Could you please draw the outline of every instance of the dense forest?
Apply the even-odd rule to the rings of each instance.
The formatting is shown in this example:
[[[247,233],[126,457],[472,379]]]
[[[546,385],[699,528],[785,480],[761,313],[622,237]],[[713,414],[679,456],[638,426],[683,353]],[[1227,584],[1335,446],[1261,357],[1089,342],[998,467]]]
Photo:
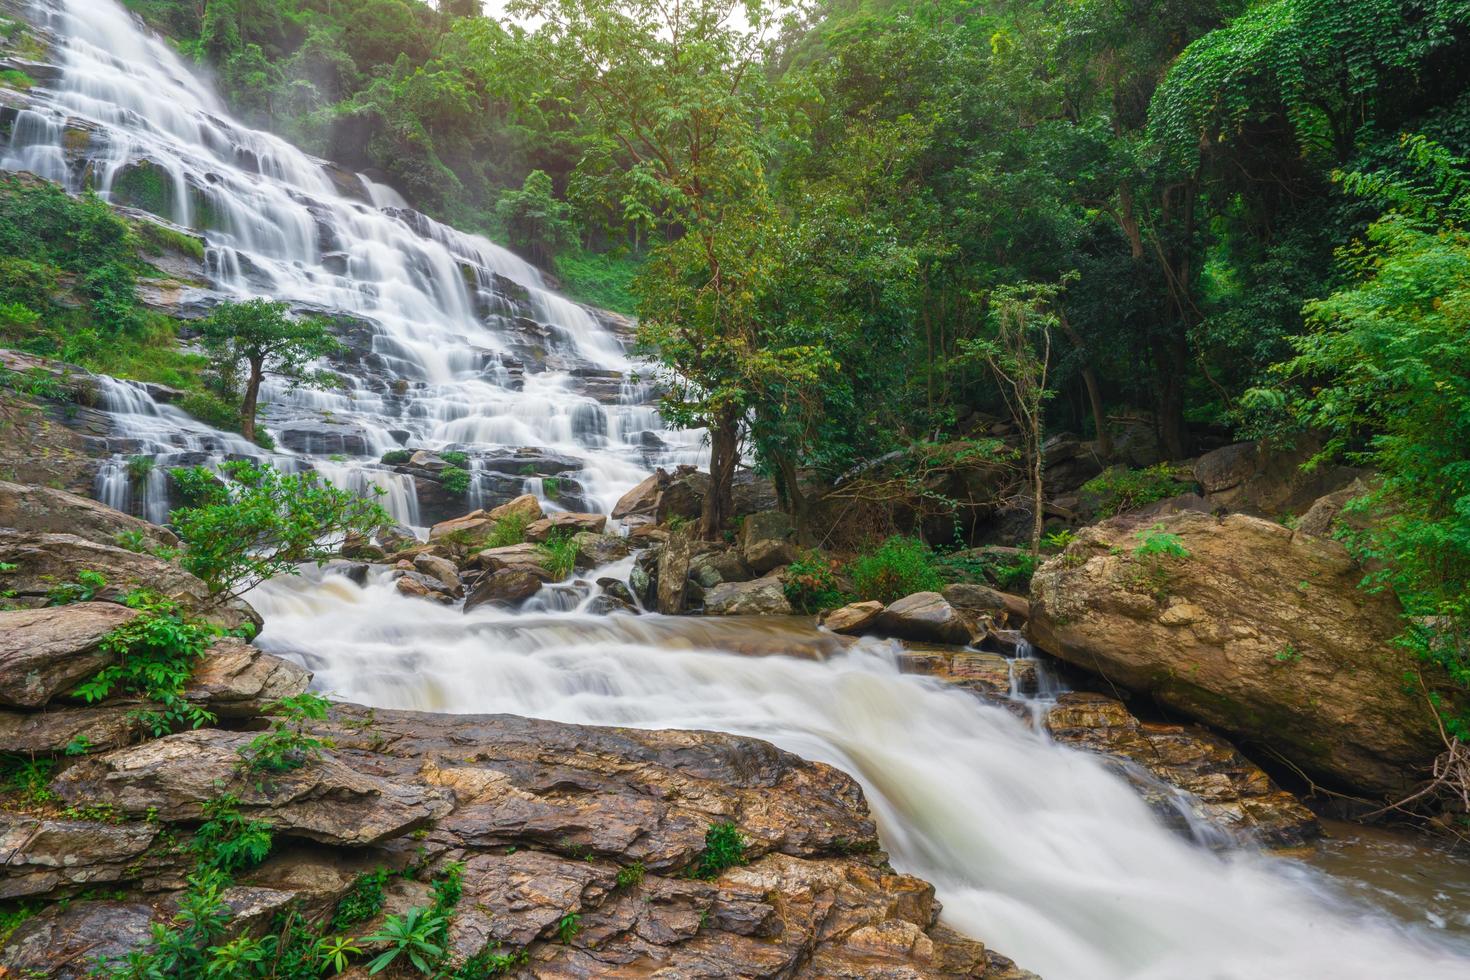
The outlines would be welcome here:
[[[1382,517],[1355,540],[1416,615],[1415,641],[1467,678],[1464,625],[1470,585],[1470,348],[1465,341],[1467,165],[1454,151],[1470,142],[1470,4],[1421,0],[1228,0],[834,4],[780,9],[716,0],[666,7],[651,0],[516,0],[505,23],[477,13],[472,1],[431,7],[411,0],[129,0],[129,5],[211,70],[236,111],[339,163],[382,177],[427,213],[492,235],[559,276],[577,297],[641,315],[641,340],[669,368],[665,415],[710,430],[716,488],[725,487],[742,450],[752,450],[799,514],[806,473],[828,480],[897,451],[925,472],[988,450],[1036,472],[1047,432],[1073,430],[1126,459],[1142,422],[1154,457],[1177,460],[1234,438],[1311,439],[1320,460],[1351,459],[1382,477],[1362,507]],[[1012,418],[1027,436],[1018,450],[971,440],[949,449],[985,413]],[[729,494],[713,493],[704,513],[707,529],[725,523]]]

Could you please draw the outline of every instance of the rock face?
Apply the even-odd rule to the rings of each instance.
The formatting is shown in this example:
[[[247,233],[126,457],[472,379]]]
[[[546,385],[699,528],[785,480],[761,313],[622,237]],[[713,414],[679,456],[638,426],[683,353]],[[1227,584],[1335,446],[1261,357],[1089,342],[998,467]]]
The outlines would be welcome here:
[[[1390,641],[1402,629],[1398,604],[1388,595],[1369,595],[1357,587],[1362,574],[1340,544],[1252,517],[1181,513],[1149,521],[1177,538],[1189,557],[1135,555],[1144,525],[1120,519],[1084,530],[1062,555],[1047,562],[1033,577],[1031,637],[1043,650],[1248,742],[1259,741],[1317,780],[1371,794],[1397,794],[1414,784],[1443,746],[1423,695],[1405,692],[1403,676],[1422,667]]]
[[[114,661],[115,655],[100,649],[101,641],[113,630],[137,617],[137,612],[122,606],[101,602],[87,602],[62,607],[0,612],[0,704],[29,708],[39,707],[58,695],[68,693],[79,683]]]
[[[784,586],[779,578],[773,576],[746,582],[736,582],[719,584],[705,592],[705,613],[712,615],[790,615],[793,611],[784,591]]]
[[[1029,615],[1029,599],[1006,593],[978,584],[954,583],[944,587],[941,593],[944,599],[953,606],[977,620],[986,615],[996,622],[1019,626],[1024,624]]]
[[[72,895],[87,881],[156,882],[117,899],[57,904],[19,925],[0,957],[5,968],[45,977],[81,976],[73,965],[99,955],[120,956],[146,940],[148,924],[167,919],[179,884],[176,848],[162,843],[168,825],[198,820],[200,802],[225,789],[239,796],[241,811],[276,825],[273,855],[222,895],[242,929],[294,900],[305,916],[328,916],[359,874],[379,867],[407,873],[388,885],[385,914],[429,902],[428,883],[452,861],[461,863],[463,892],[447,936],[454,964],[491,947],[526,955],[520,976],[812,977],[1023,980],[1031,976],[977,942],[942,927],[932,885],[889,869],[857,783],[836,769],[797,758],[761,741],[716,733],[592,728],[507,716],[443,716],[339,706],[313,732],[336,743],[324,760],[262,780],[239,774],[236,753],[250,733],[186,732],[79,762],[56,778],[56,791],[76,805],[107,803],[133,819],[115,825],[16,818],[0,828],[0,894]],[[709,878],[687,877],[713,823],[734,822],[745,843],[745,861]],[[578,916],[575,936],[557,935],[567,915]],[[382,916],[352,930],[368,934]]]
[[[96,542],[117,543],[120,534],[131,533],[140,535],[147,543],[158,546],[169,546],[178,544],[177,536],[166,529],[127,515],[82,496],[42,486],[26,485],[0,481],[0,527],[26,532],[73,534]]]
[[[797,556],[794,529],[789,517],[780,511],[769,511],[746,516],[741,524],[739,539],[739,550],[746,564],[757,574],[763,574],[795,560]]]
[[[1324,466],[1305,472],[1301,466],[1320,448],[1317,443],[1305,439],[1292,450],[1269,449],[1256,442],[1232,444],[1202,455],[1192,464],[1193,475],[1204,491],[1205,499],[1211,508],[1274,516],[1289,513],[1301,514],[1317,499],[1350,483],[1364,471],[1338,466]]]

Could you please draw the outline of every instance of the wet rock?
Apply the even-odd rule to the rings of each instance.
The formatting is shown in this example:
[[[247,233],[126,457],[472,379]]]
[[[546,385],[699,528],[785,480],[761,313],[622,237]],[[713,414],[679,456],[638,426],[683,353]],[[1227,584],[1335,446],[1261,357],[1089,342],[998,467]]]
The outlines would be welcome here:
[[[121,880],[129,875],[128,867],[151,846],[160,831],[159,825],[142,822],[119,825],[91,820],[45,820],[0,811],[0,900],[62,892]]]
[[[682,519],[688,521],[697,521],[701,515],[704,499],[711,485],[710,474],[682,465],[677,472],[663,487],[660,494],[655,515],[655,523],[667,524],[673,519]]]
[[[402,570],[395,573],[394,585],[398,593],[410,598],[424,598],[450,605],[455,599],[443,586],[439,580],[415,571]]]
[[[577,548],[576,567],[582,569],[598,568],[626,558],[630,552],[625,540],[620,536],[589,532],[578,532],[572,537]]]
[[[415,546],[419,543],[417,537],[411,528],[401,525],[394,524],[379,529],[375,536],[376,543],[380,545],[385,551],[391,553]]]
[[[346,578],[354,584],[360,587],[365,586],[368,580],[371,565],[365,562],[341,561],[333,560],[323,566],[323,575],[335,574]]]
[[[477,582],[466,599],[463,607],[465,612],[486,604],[508,609],[517,608],[542,588],[543,579],[527,571],[506,568],[489,573]]]
[[[863,601],[849,604],[838,609],[823,613],[818,624],[837,633],[848,635],[859,635],[876,627],[885,608],[882,602],[875,601]]]
[[[622,496],[615,505],[611,514],[613,520],[620,520],[634,516],[642,516],[653,519],[656,515],[663,480],[667,481],[667,474],[660,470],[646,478]]]
[[[115,660],[115,654],[101,649],[102,642],[109,633],[137,617],[138,613],[125,607],[103,602],[88,602],[50,608],[0,612],[0,704],[29,708],[39,707],[58,695],[65,694]]]
[[[669,540],[663,547],[659,560],[657,582],[657,610],[667,616],[684,612],[687,597],[687,588],[690,563],[701,543],[696,539],[693,527],[685,526],[671,533]]]
[[[878,619],[877,630],[883,634],[911,640],[962,645],[970,644],[975,637],[975,625],[940,594],[935,592],[921,592],[908,596],[888,605]]]
[[[169,530],[128,515],[82,496],[42,486],[26,485],[0,481],[0,526],[18,531],[69,534],[102,544],[117,545],[122,534],[140,534],[149,545],[159,547],[176,546],[178,538]]]
[[[375,543],[365,534],[351,532],[346,535],[338,553],[346,559],[368,562],[380,561],[386,557],[386,552],[383,547]]]
[[[935,677],[994,701],[1000,701],[1015,693],[1024,695],[1036,693],[1038,680],[1035,661],[1011,660],[998,654],[906,643],[900,661],[905,672]]]
[[[102,901],[81,901],[76,903],[52,905],[19,925],[0,953],[0,964],[17,977],[44,977],[53,980],[81,980],[94,976],[93,967],[97,961],[119,959],[148,940],[154,909],[144,902]]]
[[[1322,832],[1315,816],[1222,738],[1194,726],[1140,723],[1118,700],[1097,694],[1076,692],[1062,695],[1044,719],[1046,728],[1058,742],[1124,760],[1143,769],[1168,786],[1190,795],[1187,799],[1161,791],[1161,787],[1132,779],[1159,814],[1183,831],[1190,828],[1179,807],[1186,806],[1200,819],[1242,837],[1270,846],[1291,847],[1303,845]]]
[[[706,615],[791,615],[793,610],[784,592],[784,585],[778,577],[768,577],[747,582],[722,583],[706,591],[704,600]]]
[[[1430,669],[1392,642],[1402,628],[1401,609],[1389,593],[1369,594],[1358,587],[1363,574],[1339,543],[1240,514],[1219,519],[1187,512],[1150,521],[1176,538],[1188,557],[1141,558],[1134,555],[1143,526],[1119,519],[1082,531],[1064,554],[1045,563],[1033,579],[1030,636],[1043,650],[1247,742],[1259,741],[1320,782],[1372,794],[1399,794],[1415,783],[1443,747],[1433,715],[1423,696],[1405,689],[1404,675]],[[1441,684],[1426,673],[1431,690]]]
[[[640,612],[634,605],[609,594],[600,594],[592,598],[585,608],[586,613],[597,615],[610,615],[614,613],[630,613],[635,615]]]
[[[416,570],[438,581],[446,590],[457,595],[463,589],[458,571],[454,563],[444,558],[428,553],[421,553],[412,560]]]
[[[545,542],[558,533],[571,534],[586,532],[599,535],[604,531],[608,518],[603,514],[559,512],[550,516],[536,520],[525,528],[525,537],[528,542]]]
[[[788,516],[780,511],[767,511],[746,516],[741,524],[738,541],[739,552],[752,571],[759,575],[794,561],[797,555],[794,529]]]
[[[550,580],[551,576],[545,567],[546,557],[540,546],[528,543],[482,550],[473,555],[466,564],[466,568],[494,571],[509,569],[525,571],[538,576],[544,581]]]
[[[15,592],[12,601],[27,606],[42,606],[58,583],[75,582],[83,570],[102,574],[108,584],[97,593],[97,598],[116,602],[135,589],[150,589],[178,602],[182,608],[228,630],[248,624],[258,630],[263,620],[241,599],[219,604],[212,601],[204,582],[175,565],[153,556],[87,540],[71,534],[21,532],[0,528],[0,562],[14,564],[17,569],[4,577],[6,589]]]
[[[630,589],[637,598],[641,606],[646,609],[654,609],[657,603],[657,582],[658,568],[661,561],[662,548],[642,552],[635,561],[634,567],[630,571],[628,584]]]
[[[717,550],[694,556],[690,564],[689,579],[704,589],[709,589],[722,583],[746,582],[755,577],[738,552],[734,550]]]
[[[539,501],[534,495],[524,494],[489,511],[488,516],[492,521],[498,521],[514,515],[525,519],[528,524],[541,520],[544,516]]]
[[[184,687],[187,700],[205,703],[210,710],[222,718],[250,718],[259,714],[269,704],[304,692],[309,685],[312,673],[295,663],[265,652],[234,637],[224,637],[215,641]]]
[[[429,539],[431,543],[443,542],[472,547],[485,544],[493,532],[496,521],[482,510],[477,510],[463,516],[440,522],[430,528]]]
[[[1024,624],[1029,614],[1030,603],[1027,598],[1002,592],[979,584],[956,583],[945,586],[940,593],[944,599],[957,609],[975,619],[987,616],[998,623]]]
[[[358,770],[331,754],[296,770],[263,777],[243,770],[239,753],[254,737],[253,733],[199,730],[179,733],[79,761],[55,777],[51,788],[66,802],[79,805],[106,804],[134,818],[153,812],[156,818],[170,822],[199,820],[202,804],[226,792],[237,796],[241,812],[270,820],[277,833],[330,844],[362,846],[408,832],[450,809],[442,794],[433,790]]]
[[[596,580],[596,584],[608,595],[631,608],[636,606],[636,601],[633,594],[625,583],[620,580],[609,577],[603,577]]]

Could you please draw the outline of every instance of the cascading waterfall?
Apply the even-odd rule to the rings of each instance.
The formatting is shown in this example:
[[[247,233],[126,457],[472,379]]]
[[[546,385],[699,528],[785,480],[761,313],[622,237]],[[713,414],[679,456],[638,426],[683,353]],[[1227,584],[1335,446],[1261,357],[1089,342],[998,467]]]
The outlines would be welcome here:
[[[0,169],[25,170],[204,233],[211,293],[232,297],[266,296],[332,316],[352,352],[341,391],[307,391],[266,383],[261,417],[286,456],[315,457],[316,467],[346,487],[385,487],[387,506],[406,524],[420,520],[412,479],[378,467],[377,457],[400,446],[491,453],[528,447],[570,458],[584,505],[605,510],[655,464],[699,460],[700,432],[668,432],[649,406],[652,391],[625,381],[632,366],[620,340],[587,310],[552,291],[539,271],[504,248],[411,211],[393,189],[315,160],[279,138],[235,123],[218,98],[161,39],[150,35],[114,0],[34,0],[32,18],[55,38],[52,55],[60,76],[19,96],[0,159]],[[122,447],[97,480],[99,497],[132,502],[131,454],[196,452],[200,426],[177,412],[133,407],[114,416]],[[152,489],[143,487],[140,507],[150,518],[159,516]],[[477,466],[473,500],[484,500],[488,471]],[[214,454],[265,455],[255,446],[231,446]]]
[[[900,673],[892,646],[868,640],[846,653],[831,635],[777,621],[496,612],[482,606],[469,614],[400,597],[383,576],[361,589],[337,575],[272,582],[249,597],[268,622],[260,643],[314,668],[319,689],[378,707],[461,712],[505,712],[602,725],[715,729],[762,737],[805,757],[832,763],[861,780],[894,865],[936,883],[948,924],[981,938],[1049,980],[1300,980],[1464,977],[1470,966],[1470,868],[1437,858],[1437,887],[1405,898],[1380,885],[1370,891],[1374,901],[1405,904],[1419,921],[1393,920],[1337,880],[1298,862],[1243,848],[1217,854],[1165,828],[1129,785],[1088,754],[1059,747],[1007,711],[931,679]]]

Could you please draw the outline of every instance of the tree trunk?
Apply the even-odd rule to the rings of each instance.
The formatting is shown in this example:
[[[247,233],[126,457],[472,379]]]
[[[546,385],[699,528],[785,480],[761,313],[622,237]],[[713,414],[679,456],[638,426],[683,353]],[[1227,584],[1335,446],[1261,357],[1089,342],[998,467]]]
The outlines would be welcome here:
[[[1110,457],[1113,450],[1110,433],[1108,432],[1106,414],[1098,378],[1091,364],[1090,352],[1070,323],[1064,311],[1059,311],[1059,322],[1069,340],[1079,351],[1084,359],[1081,375],[1085,385],[1095,425],[1098,454],[1104,459]]]
[[[794,459],[786,453],[774,454],[776,487],[779,496],[792,520],[799,542],[805,542],[808,530],[807,501],[799,486],[798,470]]]
[[[1039,429],[1032,437],[1033,447],[1031,453],[1031,477],[1033,493],[1033,523],[1031,541],[1031,552],[1033,557],[1039,557],[1041,537],[1044,524],[1044,509],[1043,476],[1044,462],[1041,449],[1041,433]]]
[[[732,507],[732,485],[734,472],[738,459],[739,415],[732,411],[725,411],[710,425],[711,457],[710,471],[711,487],[704,501],[701,519],[701,536],[708,541],[716,539],[730,518]]]
[[[241,433],[247,441],[254,442],[256,437],[256,416],[259,391],[263,378],[262,364],[252,361],[240,414]]]
[[[1155,367],[1159,387],[1157,403],[1157,426],[1164,454],[1172,461],[1187,458],[1190,449],[1188,433],[1184,417],[1184,381],[1188,367],[1187,344],[1183,337],[1177,335],[1155,341]]]

